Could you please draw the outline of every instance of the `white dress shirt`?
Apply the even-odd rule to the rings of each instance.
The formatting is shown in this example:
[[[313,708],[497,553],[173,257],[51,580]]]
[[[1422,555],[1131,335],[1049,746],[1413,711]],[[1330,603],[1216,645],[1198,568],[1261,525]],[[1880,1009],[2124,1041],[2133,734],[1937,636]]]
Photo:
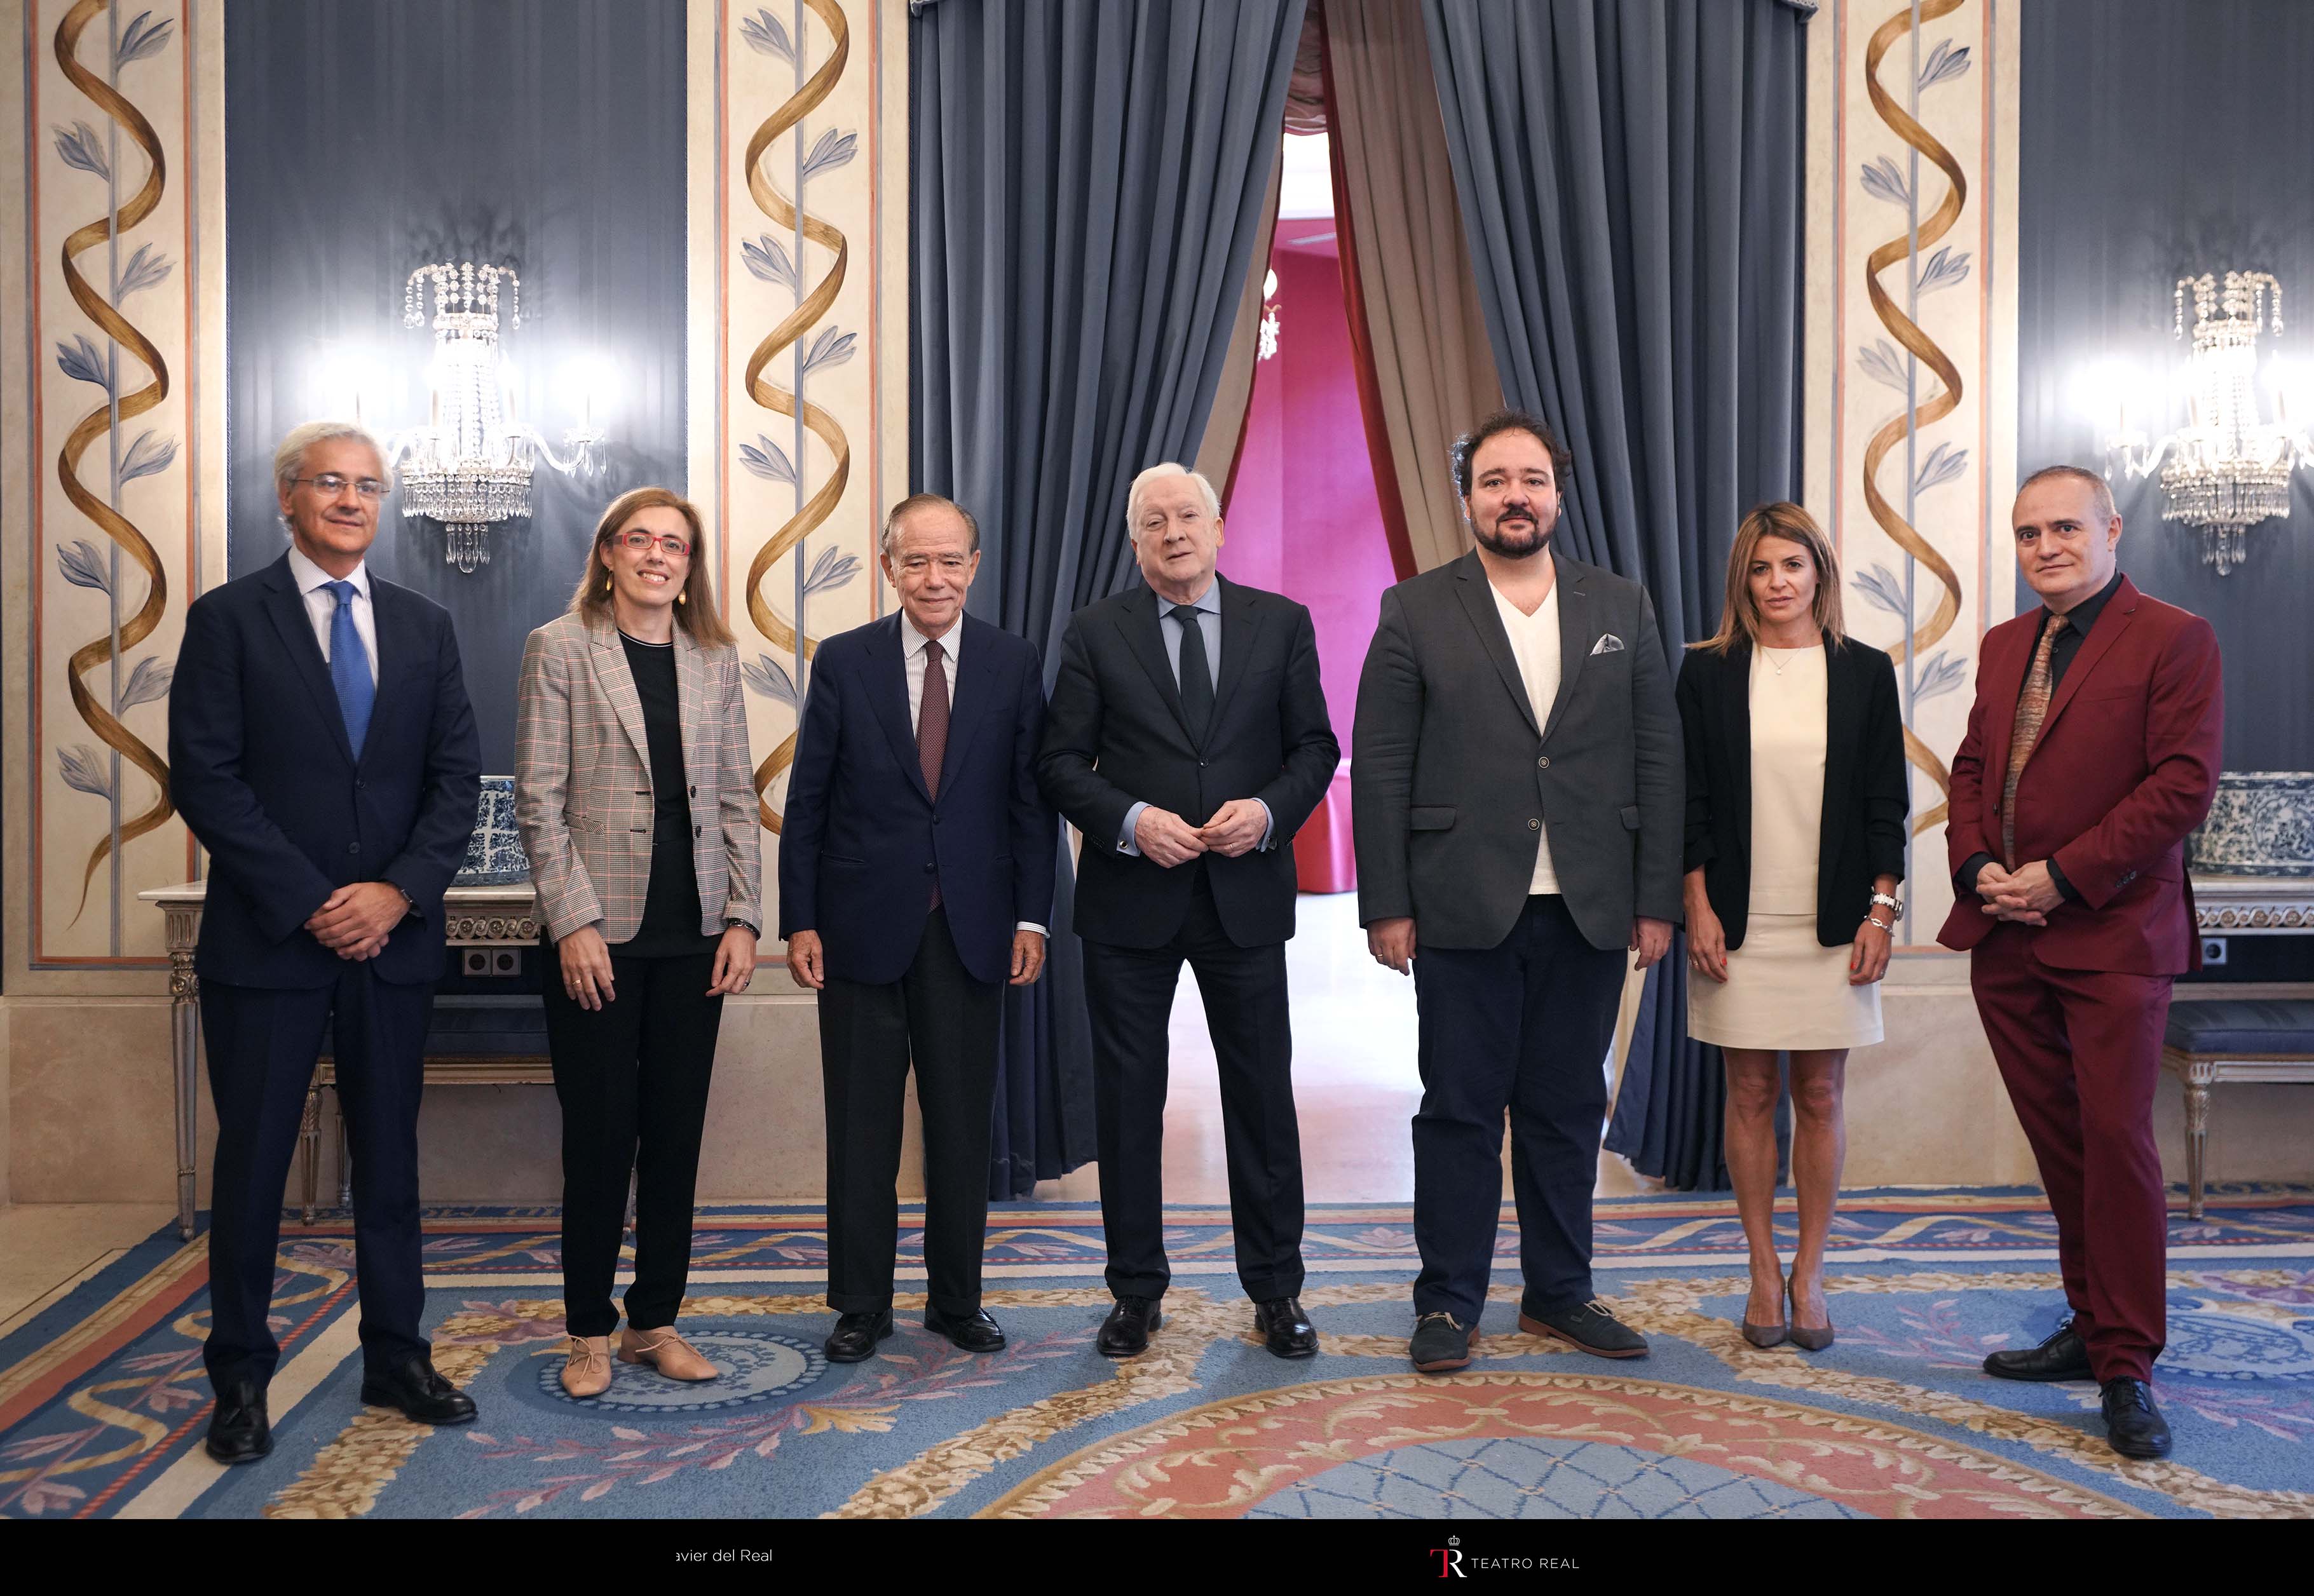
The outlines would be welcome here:
[[[1550,590],[1532,616],[1526,615],[1489,583],[1538,729],[1547,726],[1561,684],[1562,670],[1559,586],[1555,578]],[[1538,850],[1528,895],[1559,895],[1561,890],[1553,864],[1547,826],[1539,833]],[[1547,551],[1540,557],[1547,560],[1552,558]]]
[[[929,657],[926,646],[937,639],[943,651],[943,670],[953,715],[958,662],[964,629],[960,616],[939,639],[929,638],[918,630],[904,610],[900,617],[901,637],[912,732],[919,727]],[[1018,921],[1015,928],[1047,935],[1047,927],[1034,922]]]
[[[339,599],[327,586],[334,579],[293,544],[287,551],[289,568],[309,616],[324,663],[331,659],[331,638]],[[356,593],[351,604],[355,627],[365,648],[373,686],[378,679],[378,659],[374,610],[365,560],[345,579],[352,584]]]

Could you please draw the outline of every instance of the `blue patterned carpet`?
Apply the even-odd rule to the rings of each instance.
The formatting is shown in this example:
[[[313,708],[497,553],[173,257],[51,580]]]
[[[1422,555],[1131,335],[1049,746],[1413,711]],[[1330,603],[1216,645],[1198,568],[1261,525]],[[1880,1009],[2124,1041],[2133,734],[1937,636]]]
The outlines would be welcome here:
[[[1168,1217],[1176,1281],[1150,1353],[1122,1363],[1099,1357],[1091,1336],[1107,1306],[1097,1206],[1038,1204],[992,1216],[987,1301],[1012,1338],[1004,1354],[975,1359],[921,1330],[920,1235],[903,1229],[899,1333],[867,1364],[827,1365],[824,1218],[809,1204],[703,1209],[684,1328],[726,1373],[695,1387],[622,1364],[605,1398],[582,1405],[562,1397],[557,1231],[551,1209],[435,1209],[428,1214],[428,1327],[440,1368],[480,1403],[477,1424],[437,1432],[361,1406],[350,1235],[342,1223],[287,1229],[274,1304],[285,1356],[271,1393],[278,1450],[263,1463],[227,1472],[200,1452],[211,1398],[198,1353],[206,1327],[206,1244],[163,1231],[0,1345],[0,1517],[659,1517],[1855,1518],[2314,1516],[2314,1189],[2237,1186],[2214,1190],[2206,1221],[2171,1227],[2169,1346],[2155,1372],[2178,1446],[2165,1463],[2126,1463],[2104,1445],[2093,1385],[2017,1386],[1982,1375],[1984,1352],[2039,1339],[2059,1315],[2051,1221],[2031,1189],[1884,1190],[1847,1194],[1827,1282],[1839,1342],[1824,1354],[1750,1348],[1735,1330],[1745,1292],[1741,1231],[1726,1200],[1665,1195],[1599,1205],[1600,1287],[1654,1345],[1647,1359],[1610,1364],[1517,1333],[1515,1234],[1506,1223],[1478,1358],[1459,1376],[1415,1376],[1403,1356],[1415,1249],[1402,1204],[1313,1209],[1303,1301],[1323,1334],[1318,1358],[1287,1364],[1261,1350],[1232,1274],[1226,1212],[1180,1208]]]

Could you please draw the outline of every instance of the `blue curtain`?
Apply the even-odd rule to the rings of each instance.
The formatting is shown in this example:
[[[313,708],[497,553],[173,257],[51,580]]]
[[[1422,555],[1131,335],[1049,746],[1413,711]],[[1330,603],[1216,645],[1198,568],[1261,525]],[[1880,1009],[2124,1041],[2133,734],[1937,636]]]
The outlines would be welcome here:
[[[1506,398],[1547,418],[1576,462],[1558,538],[1569,554],[1647,584],[1674,669],[1683,644],[1717,629],[1726,561],[1739,516],[1756,502],[1793,497],[1798,483],[1799,321],[1805,13],[1778,0],[1424,0],[1443,119],[1482,305]],[[1718,1052],[1686,1039],[1684,948],[1680,942],[1651,974],[1608,1146],[1674,1187],[1725,1189]]]
[[[983,528],[983,565],[970,598],[972,613],[1040,645],[1050,674],[1067,616],[1135,578],[1123,519],[1131,477],[1159,460],[1193,461],[1205,430],[1260,222],[1305,0],[947,0],[915,7],[910,32],[912,224],[911,484],[967,506]],[[1073,914],[1073,862],[1064,843],[1046,979],[1008,993],[991,1176],[992,1197],[1013,1198],[1094,1156],[1090,1043]]]

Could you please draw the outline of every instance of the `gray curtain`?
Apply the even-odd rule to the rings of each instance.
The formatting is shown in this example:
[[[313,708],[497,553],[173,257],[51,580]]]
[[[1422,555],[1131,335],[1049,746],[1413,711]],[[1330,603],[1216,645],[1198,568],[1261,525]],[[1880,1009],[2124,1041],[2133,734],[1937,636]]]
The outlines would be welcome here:
[[[911,484],[966,504],[982,525],[984,562],[971,596],[971,612],[1039,645],[1051,672],[1068,615],[1136,578],[1124,529],[1125,495],[1132,477],[1151,463],[1194,460],[1206,428],[1262,217],[1305,0],[950,0],[917,10],[911,25]],[[1008,996],[991,1195],[1010,1198],[1090,1159],[1093,1151],[1090,1044],[1072,915],[1072,862],[1064,844],[1047,979]]]
[[[1681,648],[1716,628],[1727,558],[1739,516],[1754,503],[1793,496],[1798,485],[1799,322],[1805,13],[1777,0],[1427,0],[1425,13],[1449,151],[1488,333],[1507,400],[1541,414],[1559,431],[1576,463],[1559,536],[1568,553],[1647,584],[1675,669]],[[1674,1187],[1725,1189],[1718,1053],[1686,1039],[1684,950],[1680,944],[1650,975],[1607,1145]]]

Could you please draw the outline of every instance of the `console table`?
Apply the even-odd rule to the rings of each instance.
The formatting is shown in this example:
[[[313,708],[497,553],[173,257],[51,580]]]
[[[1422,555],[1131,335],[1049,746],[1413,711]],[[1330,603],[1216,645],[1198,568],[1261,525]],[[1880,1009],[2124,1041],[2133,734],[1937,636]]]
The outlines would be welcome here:
[[[199,881],[138,893],[139,901],[157,905],[165,915],[172,1005],[171,1059],[175,1089],[175,1124],[178,1172],[178,1214],[181,1237],[193,1236],[198,1148],[197,1079],[199,1053],[199,982],[193,961],[208,883]],[[446,895],[446,939],[453,948],[534,948],[538,939],[534,888],[527,882],[494,886],[453,886]],[[305,1132],[307,1218],[312,1214],[314,1142],[318,1136],[318,1080],[309,1096]]]
[[[2179,1077],[2184,1090],[2189,1219],[2203,1218],[2206,1145],[2212,1088],[2234,1081],[2314,1082],[2314,991],[2292,983],[2287,995],[2245,1002],[2220,983],[2179,986],[2163,1052],[2163,1065]],[[2199,934],[2204,938],[2252,935],[2314,935],[2314,878],[2301,877],[2225,877],[2197,875],[2193,877]]]

